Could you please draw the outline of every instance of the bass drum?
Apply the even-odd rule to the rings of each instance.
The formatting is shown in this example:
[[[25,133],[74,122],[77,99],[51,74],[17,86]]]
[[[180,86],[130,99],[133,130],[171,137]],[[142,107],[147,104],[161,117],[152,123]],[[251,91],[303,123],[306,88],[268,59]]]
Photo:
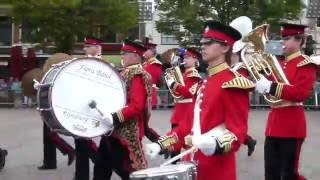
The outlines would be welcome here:
[[[37,94],[38,108],[46,124],[54,131],[56,131],[65,135],[83,138],[91,138],[100,136],[110,131],[110,128],[101,121],[102,115],[95,109],[91,109],[88,104],[93,100],[95,101],[99,110],[104,113],[109,113],[117,111],[124,107],[126,103],[126,91],[124,81],[116,70],[108,63],[96,58],[78,58],[55,65],[45,74],[40,83],[41,84]]]

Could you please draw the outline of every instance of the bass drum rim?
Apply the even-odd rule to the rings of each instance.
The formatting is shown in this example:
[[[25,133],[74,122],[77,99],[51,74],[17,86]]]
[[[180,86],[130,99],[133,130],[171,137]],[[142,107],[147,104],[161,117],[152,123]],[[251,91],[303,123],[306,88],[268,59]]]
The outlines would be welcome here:
[[[61,124],[56,117],[53,111],[53,109],[51,103],[50,104],[51,100],[50,98],[51,96],[51,92],[53,85],[53,81],[59,72],[60,72],[61,66],[53,66],[55,67],[51,67],[45,74],[41,80],[41,82],[40,83],[44,86],[41,86],[37,93],[37,98],[38,106],[42,120],[52,131],[57,132],[64,135],[71,136],[73,135],[67,131]],[[47,79],[49,74],[53,73],[54,69],[55,70],[58,69],[53,75],[52,82],[48,83],[44,83],[46,79]],[[48,102],[47,103],[48,107],[42,109],[40,101],[42,101],[44,99]],[[46,98],[43,98],[41,100],[40,94],[44,92],[48,93],[47,94]]]

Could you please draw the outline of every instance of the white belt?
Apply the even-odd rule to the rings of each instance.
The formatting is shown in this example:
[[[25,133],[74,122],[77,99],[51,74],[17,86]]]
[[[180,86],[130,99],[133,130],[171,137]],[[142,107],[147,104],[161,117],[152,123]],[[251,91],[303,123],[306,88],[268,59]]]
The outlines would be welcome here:
[[[288,101],[284,101],[278,104],[273,105],[270,107],[275,108],[289,107],[292,106],[303,106],[303,103],[301,102],[294,102]]]
[[[180,99],[182,100],[178,99],[175,99],[175,103],[192,103],[193,102],[192,98],[188,98],[190,99]]]

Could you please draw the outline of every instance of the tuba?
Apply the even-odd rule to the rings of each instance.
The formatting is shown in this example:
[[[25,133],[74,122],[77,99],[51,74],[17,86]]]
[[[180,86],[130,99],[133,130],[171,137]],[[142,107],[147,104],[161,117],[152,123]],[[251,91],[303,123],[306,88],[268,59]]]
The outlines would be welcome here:
[[[185,85],[182,74],[180,67],[181,63],[179,63],[179,57],[175,54],[177,54],[177,49],[175,49],[171,52],[170,56],[169,60],[170,60],[171,67],[166,69],[164,74],[164,78],[168,87],[169,90],[172,96],[176,99],[180,99],[183,97],[180,95],[176,95],[178,94],[174,93],[170,87],[170,84],[168,83],[168,79],[173,78],[174,78],[175,82],[176,82],[184,86]]]
[[[281,83],[290,84],[286,77],[278,61],[274,55],[268,54],[264,52],[265,44],[268,39],[267,35],[269,24],[264,24],[257,27],[247,35],[248,36],[243,37],[243,42],[248,43],[241,52],[241,58],[252,79],[256,82],[260,79],[260,73],[268,77],[272,77],[276,82]],[[282,100],[270,95],[264,95],[265,100],[272,104],[276,104],[281,102]]]

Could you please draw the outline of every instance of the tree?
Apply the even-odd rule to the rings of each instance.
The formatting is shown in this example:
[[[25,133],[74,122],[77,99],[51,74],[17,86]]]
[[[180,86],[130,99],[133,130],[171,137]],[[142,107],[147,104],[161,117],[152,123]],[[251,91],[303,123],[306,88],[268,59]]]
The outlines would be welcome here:
[[[104,27],[104,29],[112,32],[127,33],[129,29],[135,27],[137,23],[137,6],[129,4],[127,0],[95,0],[94,2],[89,0],[17,0],[12,2],[13,4],[13,16],[15,21],[22,24],[23,26],[27,26],[30,30],[29,41],[39,43],[44,47],[51,45],[56,46],[56,51],[70,53],[74,43],[77,39],[77,37],[82,37],[88,35],[99,36],[100,27]]]
[[[264,23],[269,23],[273,26],[281,19],[285,18],[290,19],[294,19],[298,17],[303,5],[300,0],[226,0],[161,0],[158,5],[160,20],[156,22],[157,30],[162,33],[175,35],[182,45],[193,43],[197,42],[193,40],[198,38],[203,28],[203,22],[210,19],[216,19],[225,24],[230,23],[235,18],[244,15],[250,17],[253,21],[255,26]],[[175,31],[172,29],[172,25],[179,25],[182,27],[179,31]]]

